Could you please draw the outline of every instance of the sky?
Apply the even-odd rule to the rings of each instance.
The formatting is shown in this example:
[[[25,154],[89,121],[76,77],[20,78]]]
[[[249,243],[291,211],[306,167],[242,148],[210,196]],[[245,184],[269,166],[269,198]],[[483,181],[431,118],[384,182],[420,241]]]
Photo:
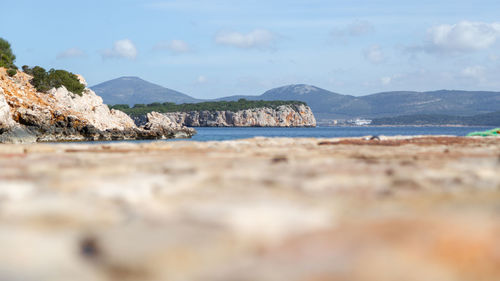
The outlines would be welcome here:
[[[45,68],[65,69],[84,76],[90,86],[122,76],[138,76],[148,81],[200,98],[212,98],[233,95],[258,95],[269,89],[289,84],[310,84],[338,93],[358,96],[379,92],[402,90],[422,91],[444,89],[481,90],[500,91],[500,0],[425,0],[415,1],[393,0],[307,0],[251,0],[247,1],[213,0],[114,0],[96,1],[46,0],[42,1],[14,0],[1,3],[0,36],[10,42],[17,57],[16,65],[39,65]]]

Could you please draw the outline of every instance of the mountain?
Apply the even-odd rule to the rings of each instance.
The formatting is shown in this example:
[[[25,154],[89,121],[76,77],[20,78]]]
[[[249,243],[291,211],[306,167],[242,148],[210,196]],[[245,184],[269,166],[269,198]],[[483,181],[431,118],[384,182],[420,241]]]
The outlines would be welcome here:
[[[363,101],[370,105],[370,111],[365,113],[369,117],[376,117],[402,115],[427,114],[434,114],[451,115],[466,116],[487,113],[500,110],[500,92],[469,91],[447,90],[439,90],[441,91],[423,92],[392,92],[380,93],[361,97]]]
[[[434,114],[405,115],[401,116],[391,117],[376,118],[372,120],[372,125],[457,125],[480,126],[500,126],[500,111],[470,116],[457,116]]]
[[[414,92],[408,91],[386,92],[357,97],[335,93],[310,85],[299,84],[284,86],[270,90],[259,96],[235,96],[222,98],[218,100],[234,100],[240,98],[255,100],[261,99],[266,100],[296,100],[306,102],[312,109],[318,119],[336,119],[369,118],[391,117],[403,115],[434,114],[461,116],[467,116],[498,111],[500,107],[500,92],[443,90],[428,92]]]
[[[103,98],[105,104],[111,105],[120,104],[126,104],[130,105],[139,104],[149,104],[155,102],[193,103],[201,101],[182,93],[154,84],[146,81],[138,77],[121,77],[91,87],[91,89]]]

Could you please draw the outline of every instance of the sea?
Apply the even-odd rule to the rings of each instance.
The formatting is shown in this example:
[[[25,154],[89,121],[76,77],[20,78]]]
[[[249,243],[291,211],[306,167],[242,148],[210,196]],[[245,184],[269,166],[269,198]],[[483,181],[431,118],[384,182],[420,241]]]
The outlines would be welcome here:
[[[177,141],[181,140],[196,141],[220,141],[242,139],[258,137],[276,137],[299,138],[325,138],[348,137],[379,136],[389,136],[432,135],[441,135],[464,136],[471,132],[493,129],[493,127],[485,127],[431,126],[370,126],[362,127],[359,126],[355,127],[326,127],[304,128],[290,128],[258,127],[199,127],[195,128],[198,133],[190,139],[184,139],[164,140],[167,141]],[[151,142],[149,141],[139,140],[134,142]]]

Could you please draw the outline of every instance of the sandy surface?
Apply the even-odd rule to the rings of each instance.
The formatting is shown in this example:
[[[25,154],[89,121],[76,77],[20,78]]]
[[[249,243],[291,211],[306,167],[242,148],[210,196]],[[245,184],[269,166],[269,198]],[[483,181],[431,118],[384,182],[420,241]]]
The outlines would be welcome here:
[[[275,281],[364,280],[369,281],[456,280],[500,280],[500,138],[472,138],[426,137],[409,139],[393,138],[369,141],[361,139],[257,139],[223,142],[161,142],[146,144],[122,144],[96,145],[76,144],[0,145],[0,280],[61,280],[182,280]]]

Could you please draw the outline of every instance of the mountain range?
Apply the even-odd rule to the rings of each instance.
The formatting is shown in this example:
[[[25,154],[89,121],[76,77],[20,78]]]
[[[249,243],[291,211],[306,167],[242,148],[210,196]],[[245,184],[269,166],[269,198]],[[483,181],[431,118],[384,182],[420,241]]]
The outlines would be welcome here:
[[[242,98],[250,100],[294,100],[306,102],[319,120],[326,119],[374,118],[387,117],[392,117],[401,115],[436,114],[458,116],[468,116],[498,111],[500,107],[500,92],[474,91],[445,90],[425,92],[402,91],[377,93],[364,96],[355,96],[336,93],[310,85],[296,84],[272,89],[260,95],[255,96],[249,95],[241,95],[218,98],[217,101],[234,101]],[[137,77],[122,77],[91,87],[96,93],[102,97],[105,103],[110,105],[117,104],[147,104],[155,102],[192,103],[204,101],[176,91],[148,82]]]

